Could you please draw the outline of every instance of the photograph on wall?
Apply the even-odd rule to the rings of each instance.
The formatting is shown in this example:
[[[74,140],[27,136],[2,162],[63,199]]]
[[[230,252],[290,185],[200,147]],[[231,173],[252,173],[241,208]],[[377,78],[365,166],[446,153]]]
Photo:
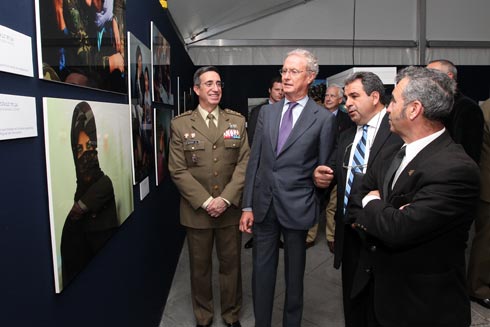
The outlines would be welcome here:
[[[129,67],[130,85],[130,89],[129,93],[131,112],[132,149],[133,169],[133,184],[139,183],[148,176],[153,167],[153,131],[152,124],[153,116],[152,112],[151,87],[152,76],[151,63],[151,54],[150,49],[146,46],[131,33],[128,31],[128,44],[130,63]]]
[[[36,17],[39,78],[54,81],[119,93],[127,93],[127,58],[125,54],[126,44],[126,0],[35,0]]]
[[[166,107],[156,107],[155,110],[154,126],[155,130],[154,132],[155,138],[155,158],[156,186],[160,185],[169,177],[168,166],[168,160],[167,162],[168,155],[169,143],[171,130],[170,128],[170,124],[173,117],[173,109]]]
[[[45,142],[52,249],[56,292],[60,293],[91,260],[117,230],[133,211],[133,189],[131,169],[131,138],[129,133],[130,115],[127,105],[89,101],[53,98],[43,98],[44,114]]]
[[[172,91],[170,68],[170,45],[166,39],[161,33],[153,22],[151,22],[151,29],[152,41],[151,46],[153,74],[153,101],[173,105],[174,103],[174,98]]]

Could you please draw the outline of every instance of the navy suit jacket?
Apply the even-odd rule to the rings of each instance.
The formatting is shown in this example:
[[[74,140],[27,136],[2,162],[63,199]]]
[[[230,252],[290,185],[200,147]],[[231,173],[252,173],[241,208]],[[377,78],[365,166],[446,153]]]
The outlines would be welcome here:
[[[305,230],[314,225],[319,214],[320,192],[314,185],[312,176],[314,170],[318,165],[326,164],[333,152],[335,133],[335,116],[310,99],[301,113],[280,153],[276,153],[276,149],[281,115],[285,100],[265,106],[260,110],[250,157],[247,168],[245,185],[242,204],[242,208],[252,208],[255,222],[259,223],[263,221],[272,204],[278,219],[282,226],[290,229]]]

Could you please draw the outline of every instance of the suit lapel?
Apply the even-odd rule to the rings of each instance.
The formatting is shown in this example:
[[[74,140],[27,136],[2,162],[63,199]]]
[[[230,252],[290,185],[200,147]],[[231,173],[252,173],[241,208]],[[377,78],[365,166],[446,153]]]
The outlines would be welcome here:
[[[370,151],[368,162],[368,167],[374,161],[379,152],[383,147],[383,146],[390,135],[391,133],[389,123],[389,115],[385,114],[382,120],[378,130],[377,132]]]
[[[437,155],[440,150],[445,147],[451,142],[451,138],[446,130],[443,134],[430,143],[417,154],[408,164],[400,174],[393,187],[393,190],[391,194],[395,194],[397,189],[403,189],[403,186],[411,181],[411,177],[416,173],[419,166],[435,155]]]
[[[357,129],[357,126],[355,125],[344,132],[340,134],[341,139],[339,139],[338,150],[339,148],[340,153],[338,153],[339,159],[337,162],[339,166],[337,169],[339,171],[338,175],[341,181],[337,180],[337,183],[340,183],[345,189],[345,184],[347,176],[347,169],[342,166],[345,164],[349,164],[348,159],[349,161],[350,153],[346,153],[347,147],[353,143]]]

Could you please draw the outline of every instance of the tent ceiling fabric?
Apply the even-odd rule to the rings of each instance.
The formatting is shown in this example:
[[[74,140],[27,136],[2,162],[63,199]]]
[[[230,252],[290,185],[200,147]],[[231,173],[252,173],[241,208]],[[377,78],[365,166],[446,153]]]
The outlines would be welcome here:
[[[169,13],[195,65],[280,65],[288,51],[298,47],[309,49],[318,56],[321,65],[400,65],[423,64],[432,59],[443,57],[462,65],[490,65],[490,36],[487,32],[490,28],[490,21],[480,14],[490,10],[490,0],[467,0],[463,3],[458,0],[246,0],[170,0],[168,4]]]

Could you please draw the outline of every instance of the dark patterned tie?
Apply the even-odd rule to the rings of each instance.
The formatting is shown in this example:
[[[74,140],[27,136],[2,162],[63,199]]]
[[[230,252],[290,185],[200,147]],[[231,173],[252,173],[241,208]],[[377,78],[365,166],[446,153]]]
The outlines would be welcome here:
[[[292,129],[293,123],[293,114],[292,116],[293,108],[299,103],[295,102],[289,102],[289,106],[284,115],[282,119],[278,137],[276,152],[278,155],[282,149],[282,148],[286,141]]]
[[[385,176],[384,182],[383,185],[383,198],[387,200],[388,194],[388,192],[391,191],[391,186],[394,176],[400,165],[405,155],[406,147],[407,146],[403,146],[397,153],[394,158],[389,167]]]
[[[363,129],[361,138],[357,144],[355,150],[352,160],[351,164],[352,168],[349,169],[347,183],[345,187],[344,204],[344,214],[345,214],[350,195],[351,190],[354,179],[354,173],[362,173],[363,169],[362,168],[364,164],[364,161],[366,150],[367,134],[368,128],[368,124],[363,125]]]

